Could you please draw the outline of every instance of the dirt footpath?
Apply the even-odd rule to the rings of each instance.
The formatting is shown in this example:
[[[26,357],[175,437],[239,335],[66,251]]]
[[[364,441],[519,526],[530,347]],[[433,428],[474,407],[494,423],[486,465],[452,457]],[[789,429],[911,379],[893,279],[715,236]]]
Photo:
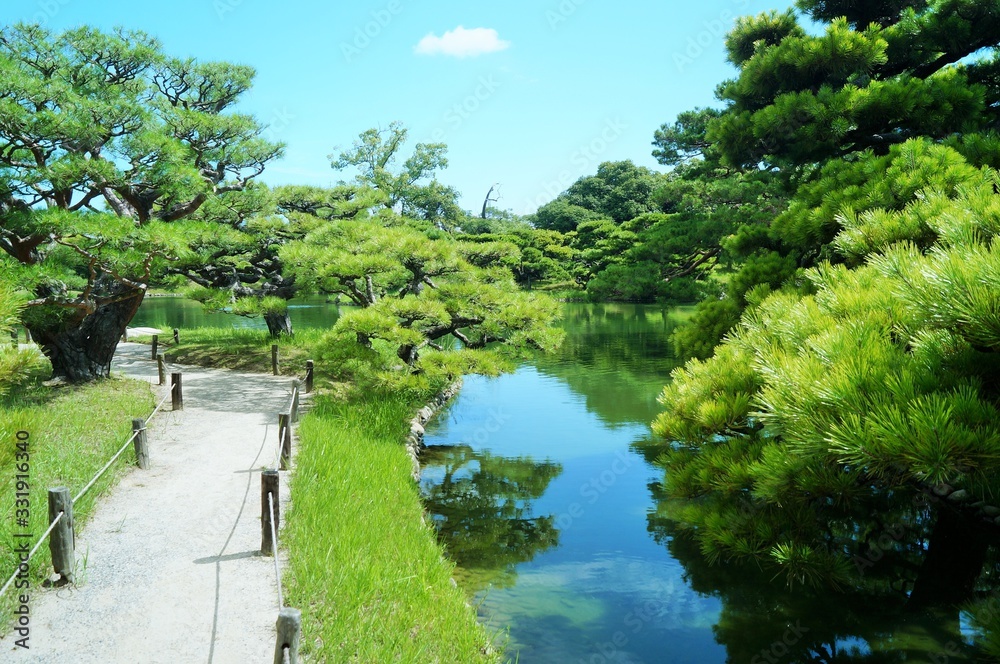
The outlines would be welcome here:
[[[131,664],[246,663],[271,661],[278,604],[273,558],[260,556],[260,469],[275,466],[278,446],[277,413],[286,409],[291,393],[291,378],[191,367],[167,369],[183,372],[184,411],[170,412],[170,400],[149,424],[150,470],[133,469],[99,505],[86,525],[77,532],[76,557],[83,569],[76,584],[56,589],[35,589],[32,596],[30,651],[13,647],[14,634],[9,634],[0,645],[0,661],[75,664],[119,662]],[[156,368],[145,345],[120,343],[114,369],[132,377],[155,382]],[[288,500],[287,477],[282,473],[281,502]],[[153,386],[158,395],[166,395],[165,388]],[[48,556],[46,545],[36,555]]]

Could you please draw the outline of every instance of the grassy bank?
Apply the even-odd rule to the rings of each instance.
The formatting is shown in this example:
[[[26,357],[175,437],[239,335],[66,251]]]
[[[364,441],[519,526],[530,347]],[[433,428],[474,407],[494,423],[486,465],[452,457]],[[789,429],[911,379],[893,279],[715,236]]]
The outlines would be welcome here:
[[[490,647],[491,635],[478,623],[463,591],[451,584],[453,565],[445,559],[431,527],[424,524],[418,490],[411,477],[412,464],[403,444],[409,418],[431,395],[415,391],[400,393],[369,392],[351,397],[333,398],[329,387],[341,395],[353,392],[330,379],[328,370],[320,363],[317,368],[317,384],[327,389],[300,423],[291,492],[292,506],[283,524],[282,545],[290,551],[285,603],[303,610],[303,652],[316,662],[353,662],[488,663],[502,660]],[[179,347],[166,349],[166,357],[175,362],[270,373],[270,337],[262,330],[181,329]],[[304,330],[278,341],[284,375],[301,375],[322,331]]]
[[[300,426],[300,446],[292,479],[293,506],[287,522],[285,539],[291,551],[289,594],[291,605],[305,607],[304,646],[316,661],[359,662],[499,662],[498,656],[489,653],[487,632],[477,624],[463,592],[451,584],[452,565],[443,558],[432,528],[424,524],[418,491],[410,476],[411,462],[401,442],[416,404],[404,397],[376,394],[345,402],[322,397]]]
[[[13,550],[14,544],[23,541],[14,534],[26,532],[32,534],[31,545],[47,528],[47,488],[66,485],[75,496],[118,449],[131,434],[131,418],[147,417],[154,406],[154,399],[147,383],[125,379],[111,379],[88,385],[47,388],[41,384],[42,376],[37,375],[8,395],[0,399],[0,543],[0,586],[17,567],[17,555]],[[134,461],[133,453],[127,450],[118,461],[73,508],[78,530],[86,522],[98,497],[114,486]],[[14,464],[24,460],[15,458],[17,431],[25,431],[29,433],[27,481],[29,485],[30,514],[28,528],[18,526],[15,500],[18,489],[16,475],[21,474]],[[47,546],[43,545],[31,563],[32,586],[36,587],[52,571]],[[0,629],[6,630],[16,594],[12,587],[0,601]],[[87,552],[77,550],[77,562],[84,579],[87,571],[82,567]]]

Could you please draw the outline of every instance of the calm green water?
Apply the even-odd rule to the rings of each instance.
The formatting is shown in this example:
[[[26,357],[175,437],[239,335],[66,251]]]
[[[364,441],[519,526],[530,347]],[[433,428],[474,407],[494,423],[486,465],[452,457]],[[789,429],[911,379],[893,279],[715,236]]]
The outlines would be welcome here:
[[[717,643],[712,630],[722,609],[719,599],[693,591],[685,579],[685,568],[647,532],[653,503],[648,485],[661,475],[630,447],[649,437],[648,423],[657,413],[656,398],[675,363],[668,337],[678,320],[668,312],[652,306],[566,304],[563,323],[568,335],[561,350],[499,378],[467,377],[459,397],[427,430],[422,488],[449,554],[459,565],[459,582],[476,594],[483,620],[497,629],[509,628],[508,654],[522,662],[726,662],[726,649]]]
[[[266,329],[266,325],[261,317],[249,318],[232,314],[207,312],[200,303],[183,298],[163,297],[147,297],[130,324],[131,327],[156,327],[166,331],[176,328],[217,327],[223,328],[234,327],[242,328]],[[326,297],[307,297],[292,300],[289,307],[293,328],[319,328],[331,326],[339,316],[337,306],[327,303]]]
[[[654,306],[568,304],[563,311],[567,338],[559,352],[524,364],[517,372],[494,379],[468,377],[459,396],[428,428],[421,486],[428,511],[450,556],[458,563],[458,581],[475,596],[483,622],[506,635],[511,662],[558,664],[729,662],[745,664],[926,662],[936,664],[977,661],[969,645],[971,632],[966,614],[957,610],[912,611],[903,592],[874,592],[862,574],[856,586],[834,595],[785,588],[784,583],[752,569],[708,564],[695,543],[680,534],[667,501],[656,492],[663,473],[645,461],[655,447],[647,426],[660,409],[655,400],[674,365],[669,338],[678,316]],[[264,327],[262,321],[205,312],[198,303],[172,298],[149,298],[131,325],[160,327],[235,326]],[[291,316],[296,327],[325,327],[335,323],[339,311],[320,297],[293,303]],[[976,590],[982,594],[996,592],[1000,555],[992,548]],[[920,537],[906,546],[919,556],[929,544]]]
[[[967,616],[956,609],[913,611],[902,592],[875,592],[862,574],[856,586],[836,595],[792,588],[753,568],[708,564],[695,543],[668,518],[670,502],[657,496],[662,473],[644,460],[659,442],[650,440],[648,424],[660,409],[655,400],[675,363],[668,338],[677,318],[657,307],[621,305],[566,305],[563,324],[568,338],[559,353],[527,363],[514,373],[494,379],[469,377],[451,407],[427,429],[422,490],[444,546],[458,565],[458,581],[474,595],[483,621],[496,630],[506,630],[511,661],[534,663],[648,663],[931,662],[936,664],[974,661]],[[990,569],[998,568],[995,550],[984,568],[980,591],[991,592]],[[912,543],[919,552],[925,540]]]

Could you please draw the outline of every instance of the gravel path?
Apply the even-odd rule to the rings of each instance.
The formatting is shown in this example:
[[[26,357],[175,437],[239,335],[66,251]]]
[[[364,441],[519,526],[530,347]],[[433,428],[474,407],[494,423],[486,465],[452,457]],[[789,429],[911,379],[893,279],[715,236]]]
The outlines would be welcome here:
[[[260,469],[275,466],[278,443],[276,414],[287,407],[291,391],[291,378],[191,367],[183,367],[184,411],[170,412],[170,402],[149,424],[150,470],[133,469],[99,505],[77,538],[77,560],[86,566],[76,585],[32,591],[30,651],[14,647],[11,633],[0,644],[0,661],[75,664],[122,662],[132,664],[240,663],[271,662],[278,605],[273,558],[260,556]],[[146,345],[120,343],[114,369],[130,376],[155,382],[156,369]],[[287,501],[286,476],[282,473],[281,502]],[[158,394],[165,395],[165,388],[153,387]],[[46,546],[37,555],[48,555]]]

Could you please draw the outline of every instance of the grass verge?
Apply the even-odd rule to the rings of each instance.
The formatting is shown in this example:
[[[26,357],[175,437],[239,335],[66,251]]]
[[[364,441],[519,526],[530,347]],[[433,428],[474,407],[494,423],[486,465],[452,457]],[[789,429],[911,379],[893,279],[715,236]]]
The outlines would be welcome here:
[[[19,561],[14,547],[24,541],[32,545],[48,526],[47,489],[66,485],[75,496],[131,435],[131,418],[148,416],[155,405],[149,386],[141,381],[114,378],[86,385],[48,388],[41,385],[41,376],[36,376],[0,400],[0,543],[0,586],[15,571]],[[134,463],[134,452],[127,450],[84,497],[74,505],[77,532],[91,514],[97,498],[112,488]],[[29,576],[34,589],[52,571],[47,545],[43,545],[30,563]],[[30,514],[27,527],[18,525],[16,494],[25,487],[17,485],[17,475],[27,475]],[[0,631],[7,632],[17,596],[26,592],[14,585],[0,600]],[[15,459],[17,431],[26,431],[29,435],[27,472],[23,473],[15,466],[24,459]],[[81,564],[87,552],[77,550],[77,565]],[[32,538],[16,538],[17,533],[30,533]],[[78,578],[85,577],[86,570],[79,569]]]
[[[402,444],[407,422],[417,404],[401,395],[367,394],[363,400],[339,401],[321,397],[299,427],[300,444],[291,489],[293,501],[284,536],[291,550],[288,594],[292,605],[304,608],[304,649],[316,661],[357,662],[499,662],[499,655],[489,647],[490,638],[466,603],[466,593],[451,584],[453,565],[444,558],[432,528],[424,523],[418,490],[410,476],[411,462]]]
[[[491,646],[491,635],[477,621],[464,592],[450,582],[455,567],[444,556],[432,527],[424,523],[419,491],[411,477],[412,464],[403,444],[409,418],[431,396],[422,390],[395,392],[351,390],[342,383],[332,382],[321,364],[317,372],[317,384],[348,396],[321,395],[299,425],[295,466],[291,481],[292,504],[279,538],[290,553],[285,578],[287,604],[303,610],[303,653],[315,662],[408,662],[455,664],[501,662],[501,656]],[[271,338],[262,329],[180,329],[180,345],[165,352],[169,361],[269,373]],[[301,375],[324,330],[305,330],[279,340],[282,375]]]

